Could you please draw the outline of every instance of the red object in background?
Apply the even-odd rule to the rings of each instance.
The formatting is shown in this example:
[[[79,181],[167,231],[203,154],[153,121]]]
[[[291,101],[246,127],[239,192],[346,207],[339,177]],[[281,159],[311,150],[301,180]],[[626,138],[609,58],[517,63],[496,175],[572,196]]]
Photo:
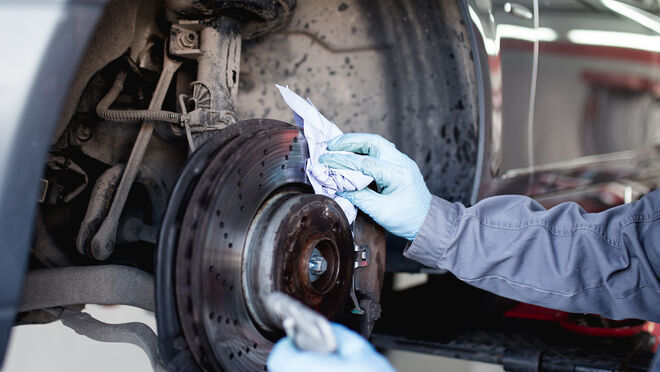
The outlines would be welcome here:
[[[658,347],[660,344],[658,341],[660,340],[660,324],[651,322],[647,322],[644,328],[644,331],[648,332],[654,336],[654,341],[652,349],[655,353],[657,351]]]
[[[524,303],[518,303],[515,307],[511,309],[504,313],[504,317],[514,318],[534,320],[545,321],[557,322],[561,314],[565,314],[564,312],[533,305]]]
[[[629,337],[643,332],[647,332],[653,335],[655,339],[653,350],[654,352],[658,347],[658,341],[660,338],[660,324],[638,320],[625,320],[617,321],[605,319],[597,315],[585,314],[573,314],[561,311],[546,308],[524,303],[520,303],[504,314],[505,317],[532,320],[554,322],[566,330],[575,333],[593,337],[614,338]]]

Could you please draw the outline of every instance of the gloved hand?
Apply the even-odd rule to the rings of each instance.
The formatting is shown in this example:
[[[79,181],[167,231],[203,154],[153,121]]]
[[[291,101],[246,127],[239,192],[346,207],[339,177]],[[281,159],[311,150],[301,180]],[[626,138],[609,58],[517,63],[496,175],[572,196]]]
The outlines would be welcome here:
[[[330,167],[338,169],[349,169],[359,171],[373,178],[381,190],[380,194],[368,188],[357,191],[345,192],[339,195],[344,197],[372,218],[391,233],[412,241],[420,230],[429,209],[432,197],[415,162],[395,148],[394,144],[377,135],[369,134],[349,133],[337,137],[328,142],[327,148],[331,151],[349,151],[357,154],[325,154],[320,157],[320,161]]]
[[[340,324],[332,323],[332,328],[338,343],[338,350],[334,353],[323,353],[308,351],[302,351],[296,348],[290,338],[286,337],[277,342],[270,354],[267,363],[268,370],[274,372],[293,372],[297,371],[306,372],[310,371],[321,372],[394,372],[393,368],[383,356],[377,353],[373,347],[359,335]]]

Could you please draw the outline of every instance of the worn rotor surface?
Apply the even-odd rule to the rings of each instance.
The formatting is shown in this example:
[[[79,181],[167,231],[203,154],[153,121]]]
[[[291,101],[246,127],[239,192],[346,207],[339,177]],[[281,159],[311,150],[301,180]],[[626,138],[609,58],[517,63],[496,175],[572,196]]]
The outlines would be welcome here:
[[[237,123],[234,134],[214,143],[215,152],[207,151],[200,163],[182,173],[182,184],[178,195],[173,195],[166,217],[174,226],[161,232],[164,251],[169,251],[174,264],[172,269],[176,308],[179,330],[185,337],[186,348],[204,370],[265,370],[265,362],[273,343],[279,336],[278,326],[262,305],[263,294],[276,290],[292,295],[330,318],[341,315],[353,275],[353,242],[348,224],[338,205],[329,198],[309,194],[311,190],[304,173],[304,163],[307,157],[307,145],[299,128],[272,119]],[[322,261],[324,270],[310,271],[311,265]],[[175,335],[178,327],[171,327],[169,334]],[[166,290],[166,286],[159,286],[159,293]]]

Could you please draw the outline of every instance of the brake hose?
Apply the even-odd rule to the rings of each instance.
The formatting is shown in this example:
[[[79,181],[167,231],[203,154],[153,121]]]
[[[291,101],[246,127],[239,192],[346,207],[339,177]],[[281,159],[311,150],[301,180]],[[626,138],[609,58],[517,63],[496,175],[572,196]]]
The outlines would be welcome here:
[[[126,110],[110,109],[110,105],[114,102],[123,89],[123,85],[128,73],[124,71],[118,73],[113,85],[106,95],[100,100],[96,108],[97,115],[105,120],[117,122],[128,122],[148,120],[159,121],[174,123],[180,123],[182,114],[174,112],[162,110],[136,110],[130,109]]]

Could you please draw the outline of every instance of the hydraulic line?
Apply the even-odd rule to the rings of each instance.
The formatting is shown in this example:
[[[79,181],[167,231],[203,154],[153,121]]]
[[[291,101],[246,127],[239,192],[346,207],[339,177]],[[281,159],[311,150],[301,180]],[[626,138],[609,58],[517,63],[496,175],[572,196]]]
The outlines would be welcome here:
[[[173,123],[180,123],[182,114],[163,110],[136,110],[132,109],[126,110],[109,109],[110,105],[114,102],[123,89],[123,85],[128,73],[124,71],[118,73],[113,85],[106,95],[101,99],[96,108],[97,115],[105,120],[117,122],[131,122],[148,120],[149,121],[159,121]]]

